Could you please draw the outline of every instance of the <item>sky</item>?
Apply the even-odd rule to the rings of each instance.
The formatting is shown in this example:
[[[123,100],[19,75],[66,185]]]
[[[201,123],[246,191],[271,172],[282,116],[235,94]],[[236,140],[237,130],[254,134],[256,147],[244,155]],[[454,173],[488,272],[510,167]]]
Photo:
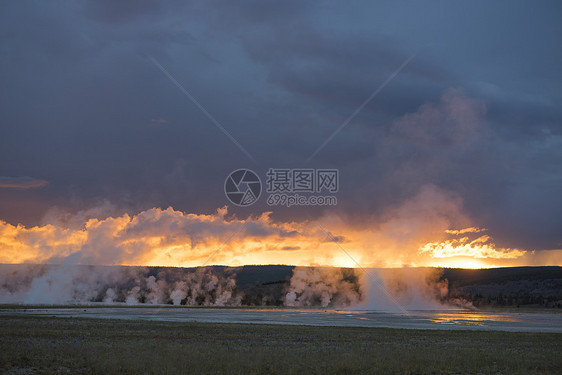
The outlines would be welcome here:
[[[0,262],[59,262],[174,265],[281,263],[359,266],[448,265],[480,266],[562,264],[562,48],[561,4],[554,1],[395,2],[205,1],[139,1],[53,2],[19,1],[0,4]],[[269,206],[264,193],[255,204],[238,208],[224,193],[226,176],[238,168],[250,168],[264,181],[269,168],[336,169],[340,175],[335,206]]]

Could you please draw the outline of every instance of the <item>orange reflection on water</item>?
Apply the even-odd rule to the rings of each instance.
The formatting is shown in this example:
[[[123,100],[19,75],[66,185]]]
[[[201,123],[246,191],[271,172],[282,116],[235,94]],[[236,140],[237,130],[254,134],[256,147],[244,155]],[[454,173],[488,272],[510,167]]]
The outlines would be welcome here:
[[[432,313],[428,317],[431,322],[442,324],[457,324],[479,326],[484,326],[489,325],[486,323],[492,321],[517,322],[522,320],[516,316],[496,313],[476,312],[462,312],[457,311],[453,312]]]

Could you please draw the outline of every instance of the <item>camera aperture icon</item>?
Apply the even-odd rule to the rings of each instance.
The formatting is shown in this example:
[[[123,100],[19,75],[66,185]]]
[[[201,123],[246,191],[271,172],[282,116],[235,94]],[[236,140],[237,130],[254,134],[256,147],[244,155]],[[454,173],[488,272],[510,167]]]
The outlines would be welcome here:
[[[248,206],[256,202],[260,195],[262,189],[260,180],[257,174],[251,170],[247,169],[239,169],[232,172],[226,179],[224,188],[227,198],[234,204],[238,206]]]

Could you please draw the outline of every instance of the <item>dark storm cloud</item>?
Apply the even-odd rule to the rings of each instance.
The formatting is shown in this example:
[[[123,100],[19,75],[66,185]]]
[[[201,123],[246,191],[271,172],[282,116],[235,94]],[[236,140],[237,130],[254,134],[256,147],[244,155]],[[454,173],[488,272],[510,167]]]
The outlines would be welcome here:
[[[558,3],[501,2],[492,4],[408,3],[306,4],[302,2],[251,2],[102,1],[65,3],[4,2],[0,14],[0,114],[0,176],[40,176],[49,181],[49,188],[0,194],[1,219],[35,224],[51,205],[77,210],[109,201],[119,209],[133,212],[156,206],[211,213],[227,202],[222,189],[228,172],[248,165],[263,174],[268,167],[301,167],[310,154],[411,54],[416,57],[312,161],[308,166],[340,168],[342,186],[336,211],[358,225],[432,185],[461,198],[465,210],[480,226],[489,228],[500,245],[533,248],[560,248],[562,208],[562,134],[561,51],[558,47],[561,32]],[[153,56],[259,161],[257,167],[184,95],[147,58]],[[272,218],[303,218],[320,214],[323,209],[276,209]],[[247,209],[231,209],[241,217],[270,209],[264,202]]]

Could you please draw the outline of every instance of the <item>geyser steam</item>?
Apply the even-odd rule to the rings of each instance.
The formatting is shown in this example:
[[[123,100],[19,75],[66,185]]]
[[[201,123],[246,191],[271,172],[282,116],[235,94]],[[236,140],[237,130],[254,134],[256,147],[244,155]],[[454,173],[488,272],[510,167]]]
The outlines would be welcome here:
[[[253,281],[241,287],[237,284],[237,276],[244,268],[221,267],[181,268],[65,265],[24,265],[0,265],[0,303],[37,304],[72,304],[93,303],[116,304],[165,304],[195,306],[234,306],[268,304],[295,307],[350,308],[393,311],[442,307],[440,303],[447,294],[447,281],[441,281],[437,269],[371,269],[367,270],[346,268],[322,267],[286,267],[286,280],[273,282]]]

